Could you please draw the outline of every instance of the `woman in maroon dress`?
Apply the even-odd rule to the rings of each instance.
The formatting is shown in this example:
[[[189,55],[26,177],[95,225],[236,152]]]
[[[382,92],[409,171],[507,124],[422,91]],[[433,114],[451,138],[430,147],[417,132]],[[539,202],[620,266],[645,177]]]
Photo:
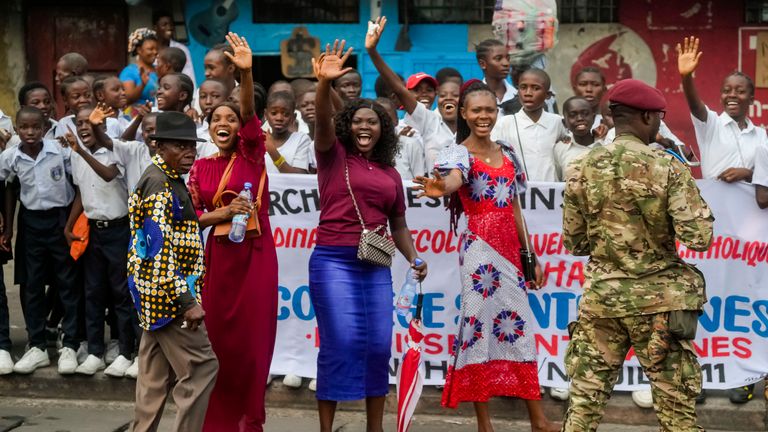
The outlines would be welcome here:
[[[268,217],[268,184],[264,184],[258,218],[262,234],[257,237],[248,237],[241,243],[232,243],[226,236],[214,236],[212,231],[207,240],[205,254],[206,272],[202,299],[210,341],[219,360],[220,370],[209,404],[204,427],[204,431],[262,431],[265,420],[264,395],[275,342],[277,315],[277,257]],[[254,98],[242,96],[239,108],[227,102],[215,107],[208,118],[210,136],[219,149],[218,155],[197,160],[190,173],[189,189],[199,215],[201,228],[231,221],[234,215],[249,212],[253,205],[245,199],[224,197],[222,206],[214,206],[214,197],[227,167],[234,158],[233,167],[225,189],[239,193],[248,181],[256,192],[264,169],[265,142],[259,119],[254,115]],[[240,70],[242,95],[253,95],[253,81],[251,73],[252,54],[246,40],[230,32],[227,38],[235,54],[225,53]]]

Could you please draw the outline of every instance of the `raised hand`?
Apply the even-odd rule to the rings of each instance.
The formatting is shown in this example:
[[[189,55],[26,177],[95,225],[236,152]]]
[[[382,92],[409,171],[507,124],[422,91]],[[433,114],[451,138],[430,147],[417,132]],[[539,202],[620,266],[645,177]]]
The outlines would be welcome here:
[[[376,48],[380,40],[382,34],[384,30],[385,25],[387,21],[386,17],[381,16],[374,21],[370,21],[368,24],[368,30],[366,34],[365,43],[365,47],[367,50]]]
[[[144,117],[151,112],[152,112],[152,102],[148,100],[145,104],[137,106],[137,117],[141,117],[142,118]]]
[[[687,76],[693,73],[697,69],[702,52],[699,50],[700,40],[692,36],[690,37],[684,38],[682,46],[678,43],[676,47],[678,54],[678,68],[680,75]]]
[[[342,76],[354,68],[349,67],[345,68],[343,66],[351,54],[352,50],[351,46],[345,53],[344,50],[346,44],[345,40],[335,40],[332,49],[330,44],[326,45],[325,52],[320,55],[317,59],[313,58],[312,63],[315,75],[318,80],[332,81]]]
[[[444,179],[440,174],[438,170],[434,170],[434,177],[430,178],[419,176],[415,177],[412,181],[418,185],[411,188],[419,192],[417,199],[425,196],[432,198],[439,198],[444,196],[446,192],[446,183]]]
[[[89,122],[94,126],[102,124],[105,120],[107,118],[111,117],[115,114],[115,110],[111,107],[101,102],[99,102],[93,110],[89,116]]]
[[[240,36],[230,31],[226,36],[226,40],[233,49],[234,55],[224,51],[224,53],[231,62],[241,70],[246,70],[252,68],[252,58],[253,56],[252,51],[245,38]]]
[[[4,150],[6,148],[7,142],[11,139],[12,135],[11,132],[7,131],[6,129],[0,128],[0,150]]]
[[[69,126],[67,126],[68,131],[64,135],[57,138],[59,142],[62,147],[69,147],[73,152],[78,153],[81,151],[77,138],[76,139],[75,134]]]

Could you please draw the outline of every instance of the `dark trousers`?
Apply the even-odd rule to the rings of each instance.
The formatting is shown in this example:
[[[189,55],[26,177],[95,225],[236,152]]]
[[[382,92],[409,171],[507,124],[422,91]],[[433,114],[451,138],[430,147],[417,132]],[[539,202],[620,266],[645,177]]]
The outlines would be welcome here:
[[[9,324],[9,312],[6,291],[6,287],[4,283],[4,275],[2,267],[0,265],[0,350],[10,351],[12,346],[9,333],[10,329]]]
[[[105,311],[108,306],[114,310],[116,321],[117,333],[121,354],[130,360],[135,340],[132,317],[134,313],[127,283],[127,246],[131,235],[127,219],[125,223],[100,229],[94,224],[90,225],[89,244],[84,256],[86,329],[89,353],[98,357],[103,356],[105,349],[104,337]]]
[[[54,279],[64,311],[62,322],[63,338],[63,346],[77,350],[78,305],[80,298],[80,292],[75,286],[76,275],[74,263],[69,253],[69,247],[64,236],[64,228],[68,212],[68,208],[55,208],[50,210],[38,211],[26,209],[24,213],[25,220],[23,224],[24,257],[26,262],[25,317],[30,347],[46,348],[46,338],[45,327],[49,309],[45,291],[47,270],[46,263],[50,263],[54,270]]]

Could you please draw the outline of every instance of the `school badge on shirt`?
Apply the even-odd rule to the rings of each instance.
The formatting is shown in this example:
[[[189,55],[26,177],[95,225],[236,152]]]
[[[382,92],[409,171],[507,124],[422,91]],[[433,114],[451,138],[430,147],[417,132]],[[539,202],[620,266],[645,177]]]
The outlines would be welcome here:
[[[52,168],[51,167],[50,174],[51,178],[56,182],[60,181],[63,177],[63,168],[60,166],[56,166]]]

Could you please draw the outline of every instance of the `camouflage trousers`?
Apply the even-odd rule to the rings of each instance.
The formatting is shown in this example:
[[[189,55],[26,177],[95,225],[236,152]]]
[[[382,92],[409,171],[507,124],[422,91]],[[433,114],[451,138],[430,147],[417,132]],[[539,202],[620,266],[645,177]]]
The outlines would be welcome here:
[[[701,370],[691,341],[678,341],[669,332],[668,319],[669,313],[617,318],[600,318],[580,316],[577,321],[569,325],[572,335],[565,359],[566,370],[571,380],[569,405],[562,431],[567,432],[596,431],[605,407],[629,349],[633,347],[644,372],[651,382],[654,408],[662,431],[686,432],[704,430],[696,425],[695,398],[701,390]]]

